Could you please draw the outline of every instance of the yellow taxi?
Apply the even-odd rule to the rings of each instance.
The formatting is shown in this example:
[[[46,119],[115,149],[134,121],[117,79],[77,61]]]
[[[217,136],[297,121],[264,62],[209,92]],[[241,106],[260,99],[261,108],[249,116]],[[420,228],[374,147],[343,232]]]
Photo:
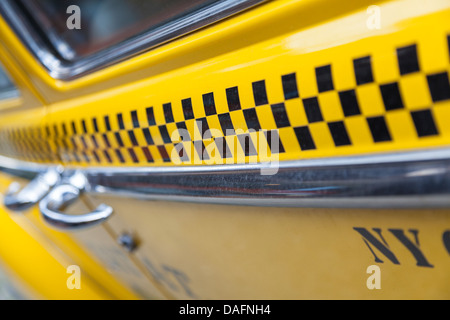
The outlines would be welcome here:
[[[448,0],[182,0],[2,0],[0,10],[0,299],[450,299],[450,4]]]

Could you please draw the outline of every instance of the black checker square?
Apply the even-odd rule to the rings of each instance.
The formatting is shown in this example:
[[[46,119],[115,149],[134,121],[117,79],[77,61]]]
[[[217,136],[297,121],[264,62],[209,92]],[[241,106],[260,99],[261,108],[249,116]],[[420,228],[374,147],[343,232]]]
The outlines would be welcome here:
[[[120,134],[120,132],[114,132],[114,135],[117,143],[119,147],[124,147],[124,144],[122,138]]]
[[[284,102],[279,104],[276,104],[271,106],[272,111],[277,128],[289,127],[290,123],[286,110]]]
[[[262,81],[253,82],[252,85],[254,98],[255,104],[256,106],[265,105],[269,103],[268,100],[266,88],[265,80],[260,80]]]
[[[136,110],[132,111],[131,112],[131,116],[133,127],[134,128],[139,128],[140,126],[140,125],[137,112]],[[95,129],[96,127],[96,122],[94,125]],[[97,130],[96,132],[98,132]]]
[[[383,84],[385,85],[380,85],[380,89],[386,112],[387,111],[398,109],[402,109],[405,107],[404,106],[403,102],[398,83],[394,82],[395,83]]]
[[[148,147],[142,147],[141,149],[143,152],[146,159],[148,163],[153,163],[154,161],[153,157]]]
[[[425,110],[415,111],[411,113],[418,137],[434,136],[439,134],[432,114],[431,110],[427,109]]]
[[[168,144],[172,143],[172,141],[170,135],[166,126],[164,125],[162,125],[158,127],[162,138],[164,143],[164,144]]]
[[[192,101],[191,98],[187,98],[182,100],[182,105],[183,113],[186,121],[187,120],[194,119],[194,113],[192,105]]]
[[[122,113],[118,113],[117,115],[117,119],[118,125],[120,130],[124,130],[125,128],[123,117]],[[86,131],[86,128],[84,123],[83,126],[83,130]]]
[[[285,100],[293,99],[299,97],[299,93],[297,83],[296,76],[295,72],[290,74],[284,75],[282,77],[282,83]]]
[[[365,56],[367,57],[364,57],[353,60],[353,64],[354,68],[356,82],[358,86],[374,82],[373,72],[372,68],[371,57],[369,56]]]
[[[375,143],[382,142],[392,141],[391,135],[388,128],[385,118],[382,116],[378,116],[380,117],[373,117],[367,118],[368,125],[372,135],[372,137]]]
[[[109,116],[104,116],[104,120],[106,131],[108,132],[112,131],[111,128],[111,126]]]
[[[232,87],[226,89],[226,94],[228,106],[230,112],[233,111],[239,110],[241,109],[241,105],[240,100],[238,87]]]
[[[167,151],[165,146],[163,145],[159,145],[161,146],[157,146],[159,152],[163,161],[163,162],[167,163],[171,161],[171,159]]]
[[[316,75],[316,79],[319,92],[320,93],[328,91],[334,90],[334,86],[333,82],[331,69],[331,65],[327,65],[325,66],[319,67],[315,69]]]
[[[170,103],[165,103],[167,104],[163,104],[163,110],[166,123],[173,123],[174,121],[174,119],[172,109],[172,104]]]
[[[336,121],[338,122],[334,122],[328,123],[328,125],[329,129],[336,147],[345,146],[351,145],[351,141],[348,134],[345,124],[343,121]]]
[[[449,76],[447,72],[433,74],[427,76],[428,85],[433,102],[438,102],[448,100],[450,99],[450,85]]]
[[[218,112],[216,112],[216,107],[215,102],[214,95],[212,92],[203,95],[203,100],[204,108],[206,116],[209,116],[214,115]]]
[[[244,109],[243,112],[246,123],[249,130],[253,130],[257,131],[261,130],[261,128],[259,120],[255,108],[250,108],[252,109]]]
[[[316,148],[314,141],[308,126],[301,126],[303,127],[298,127],[294,128],[294,131],[296,135],[299,144],[302,151],[311,150],[315,150]]]
[[[135,134],[133,130],[129,130],[128,133],[128,135],[133,146],[138,146],[138,142],[136,138]]]
[[[142,130],[148,146],[153,145],[154,145],[154,141],[150,131],[149,128],[146,128],[142,129]]]
[[[146,107],[146,112],[148,124],[149,126],[153,126],[157,124],[156,123],[154,113],[153,107],[148,107],[147,109]],[[109,127],[108,131],[109,129],[110,131],[110,126],[107,125],[107,129]],[[109,124],[109,121],[108,122]]]
[[[323,118],[320,107],[317,97],[313,97],[311,98],[303,99],[303,104],[305,112],[306,115],[309,123],[319,122],[323,121]]]
[[[234,127],[229,113],[219,114],[219,121],[221,125],[222,129],[223,132],[225,136],[234,135],[235,133]]]
[[[339,96],[342,108],[345,116],[347,117],[356,115],[360,115],[361,113],[357,97],[356,92],[355,90],[347,90],[349,91],[345,91],[339,92]]]
[[[119,162],[124,163],[125,163],[125,160],[120,150],[118,149],[114,149],[116,156],[119,161]]]
[[[128,152],[131,158],[134,163],[138,163],[139,161],[137,156],[133,148],[128,148]]]
[[[397,57],[399,66],[400,74],[404,75],[420,71],[419,60],[418,62],[417,45],[412,45],[404,47],[397,49]]]

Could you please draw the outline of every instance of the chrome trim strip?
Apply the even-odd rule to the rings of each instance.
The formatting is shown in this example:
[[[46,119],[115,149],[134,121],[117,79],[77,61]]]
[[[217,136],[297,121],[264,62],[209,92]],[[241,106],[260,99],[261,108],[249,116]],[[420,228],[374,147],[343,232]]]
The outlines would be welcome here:
[[[390,154],[386,154],[281,162],[278,173],[274,175],[260,175],[263,165],[235,165],[190,167],[120,168],[91,168],[80,170],[86,177],[89,183],[85,191],[95,196],[104,194],[142,199],[198,202],[203,203],[267,206],[294,207],[351,208],[450,208],[450,149],[439,149]],[[4,165],[0,158],[0,167]],[[66,168],[66,172],[70,172],[71,168]]]
[[[15,0],[1,0],[0,5],[0,13],[17,34],[21,40],[48,71],[53,78],[68,81],[93,72],[149,50],[157,46],[229,17],[242,11],[269,0],[223,0],[185,16],[164,25],[120,44],[83,59],[70,61],[64,59],[55,49],[50,47],[38,34],[32,24],[22,16]],[[52,36],[53,47],[56,40]]]

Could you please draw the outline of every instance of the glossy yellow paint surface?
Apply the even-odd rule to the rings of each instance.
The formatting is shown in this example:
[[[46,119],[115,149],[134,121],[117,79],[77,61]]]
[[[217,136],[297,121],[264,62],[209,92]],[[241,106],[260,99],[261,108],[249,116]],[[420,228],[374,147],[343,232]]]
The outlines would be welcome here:
[[[195,165],[312,159],[444,147],[450,144],[450,99],[446,97],[450,64],[450,11],[448,0],[365,1],[275,0],[70,83],[53,79],[22,45],[0,17],[0,58],[21,92],[20,100],[0,102],[0,154],[32,162],[62,164],[68,167],[116,166],[125,167]],[[449,299],[450,215],[449,210],[358,210],[257,208],[142,201],[110,197],[85,199],[74,211],[93,209],[99,201],[107,203],[115,209],[114,217],[103,226],[75,234],[65,234],[46,228],[35,209],[24,217],[0,211],[1,233],[0,256],[28,285],[37,297],[71,299],[131,299],[135,298],[174,299],[249,299],[380,298]],[[89,276],[80,291],[67,290],[67,264],[80,264]],[[125,233],[133,234],[139,241],[138,251],[127,253],[117,246],[117,237]],[[369,290],[367,267],[378,264],[381,271],[382,290]],[[381,29],[367,27],[369,5],[377,5],[380,13]],[[354,65],[370,60],[371,77],[357,78]],[[280,136],[284,152],[271,152],[265,135]],[[224,158],[217,142],[226,140],[232,156]],[[203,136],[198,121],[213,129],[214,138]],[[407,55],[402,66],[399,52],[417,53],[417,63]],[[180,140],[179,128],[187,128],[189,139]],[[226,136],[224,129],[232,126],[237,132]],[[3,192],[11,180],[2,176]],[[259,126],[264,133],[246,133]],[[238,137],[247,139],[247,150]],[[332,89],[326,71],[331,71]],[[207,158],[199,156],[206,149]]]
[[[450,299],[450,294],[450,210],[381,210],[347,209],[265,208],[219,205],[191,204],[161,201],[133,201],[133,210],[129,210],[127,202],[120,198],[107,196],[95,199],[96,203],[107,203],[115,208],[115,214],[108,223],[118,233],[126,232],[138,238],[141,244],[134,254],[159,283],[175,298],[180,299]],[[354,229],[363,228],[386,246],[396,259],[392,261]],[[379,265],[381,289],[368,289],[367,282],[372,273],[367,273],[367,268],[373,265]],[[420,264],[409,249],[392,232],[404,235],[423,255],[427,263]],[[377,263],[371,249],[382,262]]]
[[[4,117],[1,132],[5,146],[14,145],[13,150],[3,151],[6,155],[31,161],[58,162],[73,166],[112,165],[142,166],[199,165],[293,160],[418,149],[449,145],[449,134],[445,119],[449,116],[449,58],[450,10],[446,1],[428,1],[425,8],[417,0],[380,3],[383,27],[379,30],[372,30],[366,26],[369,17],[366,10],[352,11],[329,21],[288,32],[182,66],[120,86],[48,105],[44,118],[18,122]],[[281,15],[296,10],[301,14],[309,2],[276,1],[262,6],[235,19],[242,19],[277,6],[276,12]],[[355,65],[361,59],[368,60],[371,80],[357,78]],[[96,85],[92,77],[62,85],[67,90],[76,85]],[[410,48],[417,59],[410,70],[402,71],[402,63],[411,68],[410,56],[399,53]],[[138,58],[151,60],[160,52],[169,49],[163,46]],[[199,32],[210,33],[229,27],[229,21]],[[273,143],[281,141],[278,151],[273,151],[266,137],[267,132],[272,133]],[[169,47],[186,41],[188,46],[197,41],[198,34],[177,41]],[[37,150],[31,150],[28,145],[35,145]],[[210,135],[203,133],[208,129],[212,130]],[[223,149],[229,152],[226,156],[221,153]],[[115,65],[112,70],[124,67]]]
[[[43,224],[36,208],[25,214],[11,212],[2,208],[0,216],[3,242],[0,246],[0,259],[7,264],[9,271],[25,283],[31,295],[30,298],[47,299],[136,299],[139,297],[131,292],[90,255],[79,244],[75,243],[71,235],[51,229]],[[67,272],[68,266],[77,265],[81,271],[80,281],[81,289],[71,289],[66,285],[72,273]],[[1,194],[4,194],[7,187],[12,181],[8,176],[1,174],[0,178]]]

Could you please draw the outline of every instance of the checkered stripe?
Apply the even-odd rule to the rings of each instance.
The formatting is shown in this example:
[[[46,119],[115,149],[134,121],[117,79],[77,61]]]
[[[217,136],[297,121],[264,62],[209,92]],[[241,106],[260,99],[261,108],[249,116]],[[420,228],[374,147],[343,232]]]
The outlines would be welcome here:
[[[336,148],[356,146],[355,140],[350,131],[353,121],[358,121],[368,127],[374,144],[393,142],[392,129],[401,123],[388,119],[391,115],[402,116],[403,121],[410,121],[415,129],[416,139],[440,135],[433,110],[439,103],[450,100],[450,86],[448,69],[430,74],[421,71],[418,55],[418,44],[396,48],[398,66],[398,81],[386,83],[377,83],[374,75],[371,56],[354,57],[353,62],[353,72],[357,85],[341,91],[336,90],[333,79],[338,75],[334,74],[332,64],[314,67],[318,96],[303,96],[297,80],[300,75],[294,72],[280,76],[284,97],[284,101],[271,101],[265,79],[252,82],[252,93],[255,104],[250,108],[243,108],[241,101],[241,88],[237,86],[225,88],[229,112],[217,114],[214,92],[207,92],[202,95],[203,106],[193,106],[191,97],[181,100],[184,121],[175,122],[171,102],[157,107],[145,107],[145,119],[142,119],[143,110],[133,110],[128,114],[122,113],[55,124],[44,129],[34,128],[6,129],[0,132],[1,141],[0,146],[3,154],[35,161],[50,162],[57,160],[74,163],[102,164],[111,163],[172,163],[178,160],[184,163],[193,163],[194,159],[207,160],[214,155],[205,151],[210,144],[215,144],[221,158],[235,158],[237,150],[246,157],[258,156],[257,139],[264,137],[268,149],[273,153],[287,153],[291,151],[284,139],[295,137],[302,152],[318,150],[316,140],[325,135],[330,136]],[[408,87],[405,79],[412,76],[423,78],[426,89],[431,98],[431,103],[420,108],[407,108],[405,100],[417,87]],[[362,110],[360,103],[368,86],[377,86],[376,93],[383,104],[384,109],[376,114]],[[293,125],[293,109],[304,112],[306,121],[300,125]],[[271,117],[274,126],[261,126],[261,117]],[[156,124],[155,112],[163,112],[165,124]],[[258,138],[245,130],[251,129],[264,133]],[[205,117],[197,117],[195,111],[203,107]],[[214,129],[221,134],[212,136],[207,134],[209,129]],[[174,131],[180,136],[175,142],[171,139]],[[273,141],[278,141],[279,149],[272,148]],[[326,103],[333,97],[339,104]],[[236,148],[229,145],[232,138],[236,143]],[[447,40],[450,55],[450,35]],[[192,152],[185,152],[189,145]],[[172,159],[174,153],[180,159]],[[55,160],[55,153],[61,158]],[[176,147],[177,153],[171,152]]]

